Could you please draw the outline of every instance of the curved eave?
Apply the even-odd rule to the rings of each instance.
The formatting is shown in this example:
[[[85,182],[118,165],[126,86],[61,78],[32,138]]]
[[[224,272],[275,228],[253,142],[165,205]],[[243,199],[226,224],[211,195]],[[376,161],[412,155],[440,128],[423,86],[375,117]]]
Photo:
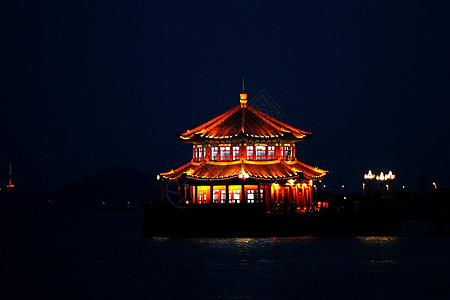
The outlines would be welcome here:
[[[305,174],[304,177],[304,178],[312,180],[319,180],[323,179],[329,175],[329,171],[325,171],[325,173],[318,176],[309,176]]]
[[[306,178],[312,180],[319,180],[324,178],[328,176],[329,172],[328,170],[324,170],[317,167],[312,167],[306,164],[295,159],[294,161],[282,161],[282,163],[290,167],[295,171],[299,168],[304,169],[304,171],[298,169],[299,172],[303,172],[304,178]]]
[[[194,170],[198,169],[202,164],[203,166],[206,162],[205,161],[201,162],[195,162],[191,161],[184,165],[174,170],[175,169],[173,169],[168,172],[161,173],[159,174],[160,178],[160,180],[165,181],[177,181],[184,175],[194,172]]]
[[[242,180],[249,179],[264,181],[280,181],[300,178],[310,180],[318,180],[327,176],[329,172],[316,167],[312,167],[296,160],[292,161],[273,160],[269,161],[262,161],[246,160],[241,160],[224,162],[220,161],[216,161],[190,162],[182,166],[175,170],[160,174],[160,179],[164,181],[178,181],[181,177],[201,181],[223,181],[237,179],[241,179],[242,171],[248,177]]]
[[[292,132],[287,132],[282,135],[275,135],[269,136],[255,135],[249,134],[242,132],[238,132],[237,134],[218,137],[216,136],[206,136],[197,133],[193,133],[187,137],[180,133],[176,135],[176,139],[182,142],[187,143],[216,143],[225,142],[227,143],[235,141],[244,140],[260,141],[275,142],[279,141],[290,142],[298,142],[306,140],[312,138],[312,133],[306,133],[299,137],[295,136]]]
[[[260,176],[252,174],[248,174],[249,176],[248,178],[242,179],[244,178],[239,178],[239,173],[224,176],[208,177],[204,177],[186,174],[186,178],[199,180],[206,181],[216,181],[234,179],[240,179],[244,181],[250,179],[268,181],[293,179],[302,177],[303,173],[304,172],[299,172],[295,174],[291,174],[288,176]]]

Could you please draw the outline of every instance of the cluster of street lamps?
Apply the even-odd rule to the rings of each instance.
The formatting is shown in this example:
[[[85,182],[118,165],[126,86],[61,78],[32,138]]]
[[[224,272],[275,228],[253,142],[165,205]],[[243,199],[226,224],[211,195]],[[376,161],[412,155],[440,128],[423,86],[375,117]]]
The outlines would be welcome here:
[[[392,183],[396,176],[391,170],[386,174],[382,171],[379,175],[373,174],[370,169],[363,177],[368,183],[368,188],[365,182],[362,183],[362,191],[369,193],[372,191],[372,181],[375,180],[380,183],[380,193],[383,193],[383,186],[387,187],[386,188],[386,195],[391,197],[392,191]],[[313,190],[316,194],[320,188],[323,192],[326,186],[320,179],[318,184],[321,184],[321,187],[315,184],[313,186]],[[437,191],[437,183],[432,181],[433,189]],[[340,187],[341,193],[343,193],[345,187],[343,183]],[[402,191],[406,191],[406,186],[402,184]]]
[[[367,181],[362,183],[362,192],[371,194],[372,190],[372,182],[375,180],[380,183],[380,195],[384,193],[384,186],[386,189],[386,195],[390,197],[392,194],[392,183],[395,178],[396,180],[396,175],[391,171],[386,172],[388,173],[381,172],[377,175],[368,170],[368,172],[362,177]],[[435,190],[439,189],[436,182],[432,182],[433,188]],[[344,184],[341,184],[340,189],[341,193],[343,193],[345,188]],[[318,185],[314,185],[313,187],[316,194],[319,189]],[[401,188],[404,193],[406,190],[406,186],[402,184]],[[322,192],[325,188],[324,184],[322,186]]]
[[[395,178],[395,174],[392,173],[392,171],[389,171],[387,175],[382,172],[378,175],[373,174],[371,170],[369,170],[367,174],[364,174],[364,179],[368,180],[369,186],[368,192],[369,191],[370,193],[371,189],[371,184],[373,180],[374,179],[375,179],[380,182],[380,192],[382,192],[384,182],[386,182],[386,190],[389,197],[391,194],[391,188],[392,182]],[[363,183],[363,191],[365,191],[365,183]]]

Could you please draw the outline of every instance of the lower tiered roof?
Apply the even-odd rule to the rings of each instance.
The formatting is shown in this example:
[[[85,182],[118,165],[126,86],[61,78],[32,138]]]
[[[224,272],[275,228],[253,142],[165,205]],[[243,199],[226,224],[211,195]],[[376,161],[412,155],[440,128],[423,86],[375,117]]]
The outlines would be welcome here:
[[[207,160],[200,162],[196,162],[192,161],[174,170],[160,174],[161,180],[175,181],[179,179],[183,176],[190,179],[205,181],[215,181],[226,180],[236,178],[250,178],[264,181],[265,180],[269,181],[302,178],[316,180],[324,178],[327,175],[328,171],[307,165],[297,160],[289,161],[280,160],[262,161],[257,161],[243,159],[239,160],[223,162]]]

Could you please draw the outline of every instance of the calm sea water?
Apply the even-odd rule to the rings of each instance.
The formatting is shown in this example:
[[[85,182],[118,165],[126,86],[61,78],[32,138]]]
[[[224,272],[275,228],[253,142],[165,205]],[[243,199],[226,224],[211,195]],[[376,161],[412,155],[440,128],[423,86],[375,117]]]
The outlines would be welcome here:
[[[349,299],[450,299],[450,238],[389,237],[317,238],[305,237],[293,238],[229,239],[185,239],[145,238],[140,236],[141,213],[4,213],[0,214],[0,237],[1,241],[0,264],[0,299],[7,299],[192,299]]]

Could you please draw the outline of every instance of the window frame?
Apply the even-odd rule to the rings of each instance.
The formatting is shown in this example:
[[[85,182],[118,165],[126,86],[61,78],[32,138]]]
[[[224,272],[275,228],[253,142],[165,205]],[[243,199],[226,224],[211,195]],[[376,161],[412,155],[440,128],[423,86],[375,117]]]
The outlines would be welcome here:
[[[254,160],[254,146],[246,146],[246,156],[247,160]],[[249,155],[250,154],[252,155]]]
[[[212,146],[211,149],[211,160],[216,161],[220,160],[219,159],[219,147],[217,146]]]
[[[275,146],[267,146],[267,154],[268,160],[272,160],[276,159],[276,153]],[[272,156],[271,154],[272,152]]]
[[[238,146],[232,146],[232,160],[238,160],[240,159],[239,155],[240,151],[240,147]],[[237,150],[237,155],[235,155],[236,153]]]
[[[231,159],[231,147],[229,146],[220,146],[219,148],[220,156],[220,160],[223,161],[230,161]],[[224,154],[228,154],[229,155],[224,155]]]
[[[267,146],[263,145],[256,145],[255,148],[256,160],[266,160],[267,156]],[[264,155],[259,155],[259,154],[263,154]]]

